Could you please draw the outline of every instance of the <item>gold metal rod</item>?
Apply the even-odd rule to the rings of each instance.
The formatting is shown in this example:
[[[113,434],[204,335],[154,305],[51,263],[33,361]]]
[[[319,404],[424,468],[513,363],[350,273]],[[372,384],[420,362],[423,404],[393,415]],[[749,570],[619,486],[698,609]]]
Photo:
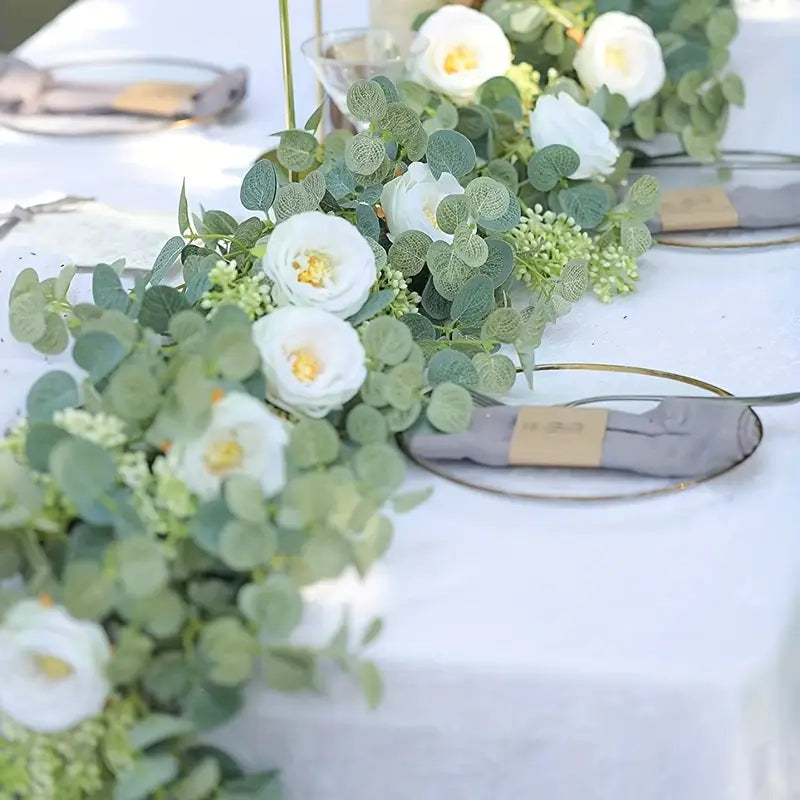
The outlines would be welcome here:
[[[323,14],[323,0],[314,0],[314,10],[315,32],[318,41],[317,50],[317,55],[322,57],[322,38],[324,25]],[[321,81],[317,78],[317,95],[318,105],[321,105],[325,100],[325,91]]]
[[[289,0],[279,0],[279,8],[282,51],[283,73],[287,128],[293,130],[296,126],[295,103],[291,45],[291,39],[289,9]]]

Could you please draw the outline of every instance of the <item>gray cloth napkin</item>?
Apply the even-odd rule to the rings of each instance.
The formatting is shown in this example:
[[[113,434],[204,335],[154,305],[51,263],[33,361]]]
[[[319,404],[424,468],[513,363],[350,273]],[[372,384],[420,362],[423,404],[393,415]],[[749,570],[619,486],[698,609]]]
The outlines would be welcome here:
[[[743,460],[755,450],[761,438],[757,417],[748,406],[729,401],[665,399],[655,408],[640,415],[610,410],[602,451],[601,468],[668,478],[695,478],[717,473]],[[509,448],[519,409],[513,405],[476,409],[469,430],[455,434],[414,434],[407,444],[412,455],[423,460],[467,460],[494,467],[509,466]]]
[[[126,85],[56,82],[46,70],[40,70],[22,61],[11,59],[4,62],[0,74],[0,112],[24,115],[42,114],[65,115],[97,115],[122,113],[114,109],[114,101],[125,89]],[[195,93],[184,101],[169,117],[175,119],[216,116],[234,107],[244,98],[247,87],[247,72],[243,69],[235,69],[223,73],[215,80],[205,85],[198,85]],[[152,116],[163,116],[155,112]]]
[[[739,229],[773,229],[800,226],[800,183],[794,183],[775,188],[759,188],[743,186],[725,190],[731,203],[737,212]],[[663,233],[661,216],[651,219],[647,224],[652,233]]]

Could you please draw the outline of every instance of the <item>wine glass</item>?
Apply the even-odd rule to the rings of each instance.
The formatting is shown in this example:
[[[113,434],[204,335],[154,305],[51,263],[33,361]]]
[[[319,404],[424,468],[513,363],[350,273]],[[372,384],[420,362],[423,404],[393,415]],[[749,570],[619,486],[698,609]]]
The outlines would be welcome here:
[[[311,64],[327,93],[338,108],[357,128],[363,130],[366,126],[363,122],[353,119],[348,111],[346,101],[347,91],[354,82],[383,75],[397,82],[408,78],[412,74],[414,60],[425,51],[425,42],[413,31],[365,28],[334,31],[314,37],[302,44],[302,52]]]

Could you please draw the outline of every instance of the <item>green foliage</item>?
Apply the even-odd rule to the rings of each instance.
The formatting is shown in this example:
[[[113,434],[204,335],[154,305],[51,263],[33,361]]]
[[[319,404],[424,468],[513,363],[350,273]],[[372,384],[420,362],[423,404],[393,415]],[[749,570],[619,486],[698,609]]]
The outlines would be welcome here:
[[[569,177],[578,169],[580,162],[578,154],[569,147],[562,145],[549,145],[535,152],[528,163],[527,172],[531,184],[539,191],[548,191],[554,188],[560,179]]]
[[[427,148],[427,162],[436,178],[446,172],[451,174],[457,178],[461,178],[471,172],[475,165],[476,157],[474,146],[464,135],[452,130],[440,130],[428,137]]]
[[[427,411],[427,419],[436,429],[444,433],[455,433],[465,429],[469,426],[471,420],[473,405],[471,397],[467,390],[461,386],[451,383],[442,383],[434,388]]]

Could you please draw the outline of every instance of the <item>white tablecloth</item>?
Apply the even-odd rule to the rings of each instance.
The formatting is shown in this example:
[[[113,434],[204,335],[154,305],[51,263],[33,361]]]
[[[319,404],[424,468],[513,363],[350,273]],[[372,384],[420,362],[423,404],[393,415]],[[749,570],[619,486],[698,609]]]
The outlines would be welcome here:
[[[400,521],[392,550],[365,585],[347,579],[318,589],[304,630],[310,637],[337,622],[342,605],[351,604],[356,623],[380,612],[388,625],[373,651],[386,677],[386,700],[377,712],[366,711],[349,683],[335,679],[326,697],[286,697],[254,689],[245,714],[220,734],[253,767],[280,766],[290,800],[793,800],[800,797],[800,638],[797,625],[800,552],[799,497],[800,408],[762,411],[767,440],[750,461],[726,476],[684,494],[649,501],[581,507],[502,500],[436,481],[433,499]],[[275,3],[231,0],[220,6],[186,0],[83,0],[24,46],[20,54],[42,63],[95,49],[195,56],[252,69],[252,93],[238,120],[229,125],[117,140],[57,141],[0,132],[0,208],[48,190],[91,194],[121,209],[172,212],[184,175],[192,201],[234,208],[242,171],[283,123]],[[607,308],[588,298],[548,333],[539,360],[627,363],[674,370],[741,392],[794,390],[800,379],[800,282],[795,249],[724,255],[658,249],[648,256],[638,293]],[[734,57],[750,88],[749,108],[733,115],[729,145],[800,151],[798,110],[789,101],[800,65],[794,50],[800,23],[746,24]],[[331,1],[327,4],[327,25],[342,27],[364,18],[366,2]],[[311,34],[311,0],[293,0],[295,43]],[[300,108],[313,107],[313,81],[297,55]],[[8,419],[23,391],[5,377],[0,417]],[[37,361],[20,362],[5,348],[1,356],[17,377],[42,369]],[[6,260],[0,266],[4,302],[15,266]],[[412,471],[411,485],[431,484],[431,477]]]

